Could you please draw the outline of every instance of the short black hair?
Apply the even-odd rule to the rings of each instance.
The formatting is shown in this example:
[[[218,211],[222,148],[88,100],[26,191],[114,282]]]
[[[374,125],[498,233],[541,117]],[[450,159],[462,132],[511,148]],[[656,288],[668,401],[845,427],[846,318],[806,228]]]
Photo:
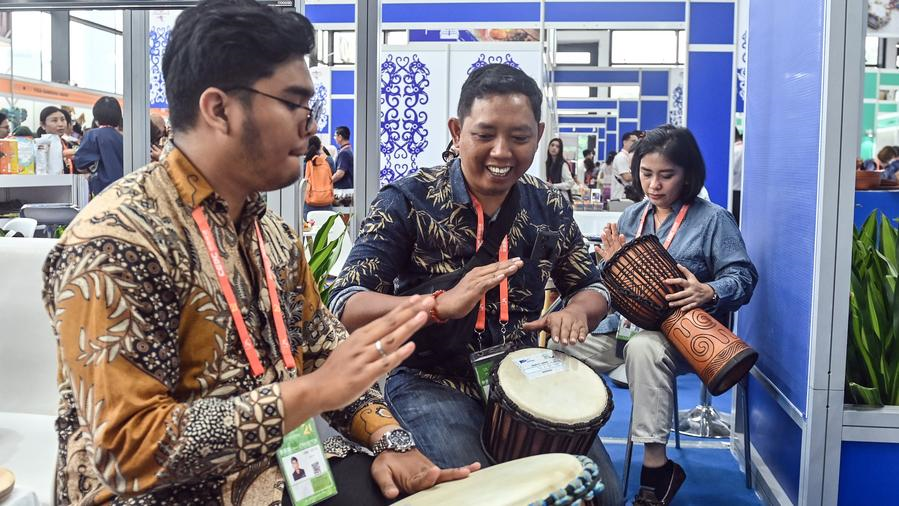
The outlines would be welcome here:
[[[98,124],[116,127],[122,126],[122,111],[119,103],[114,97],[108,96],[104,96],[97,100],[93,106],[92,111],[94,119]]]
[[[489,64],[475,70],[468,76],[461,89],[457,110],[457,115],[461,123],[470,114],[473,103],[476,99],[496,95],[503,95],[522,94],[529,100],[536,122],[541,122],[541,110],[543,99],[542,92],[534,79],[521,70],[505,64]]]
[[[621,140],[622,144],[631,137],[635,137],[638,141],[639,140],[641,131],[631,131],[627,132],[622,136]]]
[[[706,174],[706,166],[698,145],[695,138],[689,129],[670,125],[664,125],[647,132],[643,138],[635,145],[633,158],[631,164],[631,170],[633,181],[640,182],[640,166],[643,157],[650,154],[659,154],[674,165],[684,170],[684,185],[680,199],[685,203],[692,203],[704,186]],[[642,184],[633,184],[634,188],[643,196]]]
[[[618,152],[614,151],[610,151],[607,155],[606,162],[606,164],[611,164]]]
[[[27,126],[21,125],[14,130],[12,134],[14,136],[30,137],[34,137],[34,133]]]
[[[9,118],[8,117],[6,113],[0,112],[0,123],[1,123]]]
[[[335,134],[340,136],[349,141],[351,137],[351,133],[349,127],[345,126],[338,126],[335,130]]]
[[[47,106],[41,110],[39,117],[41,124],[45,123],[48,117],[53,114],[58,113],[62,113],[68,122],[69,121],[69,116],[67,112],[59,107],[53,106]]]
[[[586,149],[582,151],[582,155],[585,157],[589,156],[591,154],[595,152],[591,149]]]
[[[183,11],[176,20],[162,62],[172,128],[176,130],[189,130],[194,126],[199,110],[199,98],[206,89],[214,87],[224,90],[251,86],[259,80],[271,76],[276,67],[294,58],[301,59],[313,50],[315,41],[314,28],[307,18],[294,11],[279,11],[251,0],[205,0],[196,6]]]
[[[293,456],[295,457],[291,457],[291,462],[295,462],[299,463],[297,457]]]

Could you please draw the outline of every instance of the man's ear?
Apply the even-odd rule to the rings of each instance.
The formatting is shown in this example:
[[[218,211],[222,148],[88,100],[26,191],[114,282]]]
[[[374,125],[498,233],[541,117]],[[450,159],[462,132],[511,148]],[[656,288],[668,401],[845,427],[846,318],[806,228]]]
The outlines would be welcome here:
[[[448,121],[448,128],[450,132],[452,137],[453,143],[458,149],[460,141],[462,124],[460,119],[455,117],[451,117]]]
[[[541,140],[545,130],[545,123],[543,122],[539,122],[538,125],[538,136],[537,140],[538,142]]]
[[[236,100],[218,88],[210,87],[205,90],[201,95],[199,101],[198,119],[208,127],[223,134],[227,135],[230,131],[230,125],[229,121],[228,110],[235,105]]]

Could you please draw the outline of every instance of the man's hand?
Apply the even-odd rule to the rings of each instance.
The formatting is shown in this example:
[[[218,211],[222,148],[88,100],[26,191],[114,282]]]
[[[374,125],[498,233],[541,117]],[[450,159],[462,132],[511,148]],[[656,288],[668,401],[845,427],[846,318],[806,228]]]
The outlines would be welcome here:
[[[384,496],[389,499],[395,499],[400,493],[411,494],[430,488],[439,483],[462,479],[482,467],[476,462],[464,467],[449,469],[441,469],[435,465],[426,457],[415,448],[407,452],[400,453],[387,450],[376,457],[371,468],[371,474]]]
[[[682,308],[685,312],[704,305],[711,301],[715,294],[714,289],[709,285],[700,282],[691,271],[678,263],[677,268],[684,274],[685,278],[672,278],[664,280],[664,283],[670,286],[678,286],[682,288],[681,291],[666,295],[666,299],[669,303],[669,307]]]
[[[525,323],[522,327],[523,330],[530,331],[538,331],[545,330],[555,342],[565,345],[574,344],[585,341],[589,331],[587,315],[575,307],[569,306],[564,309],[549,314],[537,320]]]
[[[348,405],[357,399],[382,376],[408,358],[414,350],[414,343],[406,341],[427,322],[428,314],[434,303],[433,297],[416,295],[399,305],[386,315],[353,332],[346,341],[337,346],[322,366],[307,376],[319,390],[322,411],[329,411],[338,409]],[[377,348],[378,341],[385,356]]]
[[[523,262],[519,257],[475,268],[470,271],[451,289],[447,291],[437,299],[437,314],[444,319],[456,319],[464,317],[477,305],[485,293],[498,285],[504,279],[510,277],[523,266]]]

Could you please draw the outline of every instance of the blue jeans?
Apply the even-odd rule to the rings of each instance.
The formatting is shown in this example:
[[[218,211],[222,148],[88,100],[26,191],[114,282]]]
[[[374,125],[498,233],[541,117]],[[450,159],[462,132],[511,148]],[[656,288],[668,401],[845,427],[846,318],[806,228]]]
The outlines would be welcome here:
[[[403,427],[412,433],[420,451],[441,468],[465,466],[476,461],[485,466],[489,465],[489,460],[481,445],[481,432],[485,414],[483,404],[456,390],[418,376],[415,371],[401,366],[393,371],[386,380],[385,398],[392,413]],[[623,504],[620,480],[598,436],[587,455],[598,465],[604,488],[599,505],[607,506]]]

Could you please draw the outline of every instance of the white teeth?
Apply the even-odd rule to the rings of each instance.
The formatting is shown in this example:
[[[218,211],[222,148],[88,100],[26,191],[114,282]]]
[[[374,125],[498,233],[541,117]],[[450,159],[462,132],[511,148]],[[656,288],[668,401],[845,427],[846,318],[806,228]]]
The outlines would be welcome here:
[[[498,176],[505,176],[511,171],[511,167],[507,167],[487,166],[488,171],[493,175]]]

